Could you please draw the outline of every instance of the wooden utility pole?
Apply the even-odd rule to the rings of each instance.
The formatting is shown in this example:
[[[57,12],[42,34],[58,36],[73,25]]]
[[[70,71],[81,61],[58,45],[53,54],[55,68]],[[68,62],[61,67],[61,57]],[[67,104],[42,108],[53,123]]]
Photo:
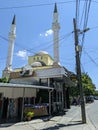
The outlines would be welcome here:
[[[80,60],[80,53],[79,55],[80,51],[80,46],[78,44],[78,33],[77,32],[76,21],[74,17],[73,21],[74,27],[74,31],[75,45],[76,59],[76,64],[77,76],[78,84],[77,84],[80,90],[80,97],[81,109],[82,123],[86,123],[86,119],[85,108],[84,98],[83,93],[82,82],[81,77],[81,73]]]

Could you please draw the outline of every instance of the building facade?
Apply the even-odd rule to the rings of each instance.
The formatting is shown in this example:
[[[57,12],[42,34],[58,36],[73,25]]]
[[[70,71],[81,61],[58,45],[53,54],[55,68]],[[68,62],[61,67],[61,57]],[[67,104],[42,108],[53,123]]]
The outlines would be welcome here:
[[[1,104],[1,109],[0,114],[1,112],[1,118],[15,118],[15,117],[23,119],[23,116],[25,112],[30,111],[34,111],[36,116],[51,115],[57,114],[62,112],[66,109],[70,108],[69,92],[69,88],[73,86],[74,85],[70,78],[70,75],[68,70],[64,67],[60,65],[59,52],[59,32],[60,26],[58,20],[58,16],[57,5],[55,4],[53,16],[53,22],[52,27],[53,31],[54,47],[54,58],[51,57],[47,52],[43,51],[41,51],[37,53],[33,56],[29,56],[28,59],[28,64],[17,69],[12,70],[11,66],[8,66],[9,64],[11,65],[12,63],[13,53],[13,49],[15,37],[14,38],[16,28],[15,17],[14,18],[12,24],[13,25],[14,23],[14,27],[12,26],[13,33],[11,35],[9,42],[9,47],[11,51],[8,51],[8,55],[6,68],[3,72],[3,77],[8,77],[9,79],[9,83],[5,84],[0,84]],[[10,58],[9,60],[9,56],[10,54]],[[40,114],[38,115],[38,113],[42,113]]]

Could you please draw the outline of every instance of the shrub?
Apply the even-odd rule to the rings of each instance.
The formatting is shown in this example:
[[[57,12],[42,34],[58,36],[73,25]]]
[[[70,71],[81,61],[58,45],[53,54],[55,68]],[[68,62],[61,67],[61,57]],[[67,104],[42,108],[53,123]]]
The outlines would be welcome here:
[[[34,115],[34,112],[27,112],[26,115],[26,117],[31,117],[31,119]]]

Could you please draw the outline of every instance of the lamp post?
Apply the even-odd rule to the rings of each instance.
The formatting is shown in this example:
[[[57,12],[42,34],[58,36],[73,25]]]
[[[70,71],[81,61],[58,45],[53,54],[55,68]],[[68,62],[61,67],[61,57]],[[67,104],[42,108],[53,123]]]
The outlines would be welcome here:
[[[77,74],[77,78],[78,84],[77,84],[80,90],[80,94],[81,108],[81,113],[82,119],[82,123],[86,123],[86,117],[85,110],[85,106],[83,94],[82,82],[81,77],[81,73],[80,60],[80,46],[78,44],[78,37],[76,24],[76,20],[74,18],[73,21],[74,27],[74,31],[75,45],[76,59],[76,66]]]

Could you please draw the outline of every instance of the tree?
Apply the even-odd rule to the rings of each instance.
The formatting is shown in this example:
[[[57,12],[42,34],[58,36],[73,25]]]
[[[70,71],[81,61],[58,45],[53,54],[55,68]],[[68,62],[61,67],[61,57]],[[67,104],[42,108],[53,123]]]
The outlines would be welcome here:
[[[86,96],[91,95],[93,95],[95,91],[96,88],[92,81],[92,80],[87,73],[82,73],[82,83],[83,91]]]
[[[0,78],[0,82],[7,83],[9,82],[9,79],[6,77],[2,78]]]
[[[81,78],[82,78],[82,82],[83,92],[85,96],[92,95],[94,95],[96,87],[95,86],[92,81],[92,80],[87,73],[82,73]],[[80,91],[78,87],[77,86],[75,87],[70,88],[70,95],[72,96],[76,96],[76,97],[81,94],[80,93],[79,91]],[[76,82],[75,80],[74,82]]]
[[[94,96],[98,96],[98,90],[96,90],[95,89]]]
[[[77,97],[79,94],[79,88],[76,86],[74,86],[70,88],[70,96],[73,97]]]

